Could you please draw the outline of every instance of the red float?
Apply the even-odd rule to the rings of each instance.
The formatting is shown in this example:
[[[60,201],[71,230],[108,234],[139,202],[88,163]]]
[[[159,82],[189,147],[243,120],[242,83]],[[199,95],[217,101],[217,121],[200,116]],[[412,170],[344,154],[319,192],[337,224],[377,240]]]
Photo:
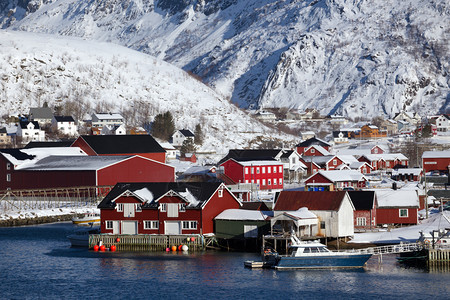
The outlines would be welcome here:
[[[176,246],[172,246],[171,249],[172,251],[176,251],[177,249],[177,247]]]
[[[93,250],[97,252],[99,250],[99,246],[98,245],[94,245]]]
[[[105,251],[106,249],[104,245],[102,245],[99,247],[100,251]]]
[[[119,243],[120,242],[120,238],[116,238],[116,242]]]
[[[178,251],[181,251],[182,249],[182,245],[179,245],[178,247]]]
[[[116,246],[115,245],[111,245],[110,250],[111,251],[113,252],[116,251]]]

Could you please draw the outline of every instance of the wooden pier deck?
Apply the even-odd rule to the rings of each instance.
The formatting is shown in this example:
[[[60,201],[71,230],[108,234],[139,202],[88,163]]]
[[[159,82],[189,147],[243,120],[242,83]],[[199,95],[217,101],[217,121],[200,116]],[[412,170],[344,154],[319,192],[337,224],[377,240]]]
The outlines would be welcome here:
[[[145,234],[133,235],[111,234],[93,234],[89,236],[89,249],[92,249],[93,247],[101,242],[107,249],[113,245],[116,246],[117,251],[163,251],[174,246],[187,245],[190,251],[199,251],[204,250],[211,246],[215,241],[215,237],[211,237],[199,235],[159,235]]]

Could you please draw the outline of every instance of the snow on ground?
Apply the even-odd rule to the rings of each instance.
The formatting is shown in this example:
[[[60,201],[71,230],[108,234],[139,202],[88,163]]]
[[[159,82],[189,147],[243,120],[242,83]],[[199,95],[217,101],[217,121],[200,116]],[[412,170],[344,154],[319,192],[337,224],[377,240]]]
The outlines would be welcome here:
[[[374,232],[360,233],[356,233],[353,239],[348,243],[362,243],[385,244],[393,244],[403,242],[416,242],[420,235],[420,231],[427,233],[431,231],[450,227],[450,222],[448,218],[450,218],[450,211],[445,211],[441,213],[439,212],[431,212],[433,213],[428,220],[423,220],[421,224],[402,228],[394,229],[387,231]],[[443,216],[445,215],[447,219]]]
[[[17,219],[22,219],[42,217],[46,217],[53,216],[74,214],[91,213],[100,213],[100,212],[96,205],[92,206],[77,207],[59,208],[37,209],[27,209],[0,211],[0,220]]]

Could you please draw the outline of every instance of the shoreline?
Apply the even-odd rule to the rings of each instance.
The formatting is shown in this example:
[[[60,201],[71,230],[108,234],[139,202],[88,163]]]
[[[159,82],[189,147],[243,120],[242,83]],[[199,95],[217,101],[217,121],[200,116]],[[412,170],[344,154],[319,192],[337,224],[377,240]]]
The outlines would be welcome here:
[[[31,218],[12,218],[4,220],[0,220],[0,227],[12,227],[19,226],[34,225],[47,223],[51,223],[65,221],[71,221],[73,217],[73,214],[66,214],[62,215],[44,216],[43,216]]]

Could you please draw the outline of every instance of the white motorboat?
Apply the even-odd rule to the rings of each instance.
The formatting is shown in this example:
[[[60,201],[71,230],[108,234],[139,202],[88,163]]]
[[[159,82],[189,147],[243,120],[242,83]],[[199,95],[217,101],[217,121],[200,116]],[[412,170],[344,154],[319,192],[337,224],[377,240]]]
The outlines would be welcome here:
[[[89,223],[100,224],[100,214],[98,213],[85,213],[80,216],[76,216],[72,218],[72,220],[73,224],[82,225],[87,225],[91,224]]]

